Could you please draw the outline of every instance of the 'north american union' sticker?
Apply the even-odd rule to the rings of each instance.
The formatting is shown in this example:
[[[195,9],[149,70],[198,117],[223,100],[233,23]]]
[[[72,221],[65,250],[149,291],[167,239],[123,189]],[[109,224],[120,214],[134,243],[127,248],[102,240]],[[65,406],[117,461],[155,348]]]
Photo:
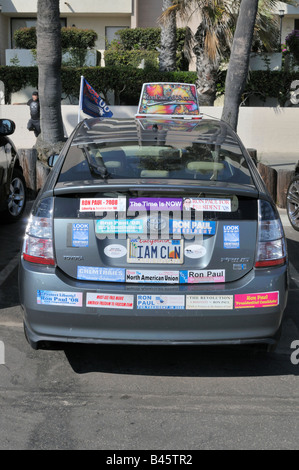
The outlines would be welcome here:
[[[126,282],[149,283],[179,283],[179,271],[162,271],[140,270],[126,270]]]

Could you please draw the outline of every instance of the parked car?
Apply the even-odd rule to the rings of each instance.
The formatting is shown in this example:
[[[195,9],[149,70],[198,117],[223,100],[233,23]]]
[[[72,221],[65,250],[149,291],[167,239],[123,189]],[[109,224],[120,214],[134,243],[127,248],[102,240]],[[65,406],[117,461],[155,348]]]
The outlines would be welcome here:
[[[292,178],[287,188],[286,203],[287,214],[290,222],[294,230],[299,231],[299,161],[295,167],[294,173]]]
[[[262,344],[270,348],[276,346],[279,336],[288,292],[286,244],[282,225],[276,208],[254,164],[237,135],[224,122],[210,119],[171,119],[167,116],[145,117],[128,119],[87,119],[79,124],[65,145],[34,205],[26,231],[19,272],[20,299],[24,314],[25,335],[32,347],[37,348],[42,341],[138,344]]]
[[[19,219],[22,215],[24,211],[26,203],[26,186],[17,151],[12,141],[7,137],[15,132],[15,125],[13,121],[6,119],[0,119],[0,210],[6,221],[13,222]]]

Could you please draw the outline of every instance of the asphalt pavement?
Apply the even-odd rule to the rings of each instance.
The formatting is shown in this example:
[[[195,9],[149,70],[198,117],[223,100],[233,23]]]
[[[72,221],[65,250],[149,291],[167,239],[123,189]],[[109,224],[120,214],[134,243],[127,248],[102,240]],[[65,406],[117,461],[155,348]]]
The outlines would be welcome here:
[[[299,340],[299,256],[299,233],[291,229],[285,209],[279,210],[286,234],[289,254],[290,287],[281,340],[276,351],[265,355],[245,347],[159,347],[107,345],[72,345],[37,351],[31,349],[24,338],[17,286],[18,258],[31,202],[23,219],[16,224],[6,225],[0,222],[0,341],[5,347],[5,364],[0,365],[0,450],[109,450],[111,458],[125,449],[138,457],[138,450],[152,450],[154,454],[192,454],[193,450],[251,449],[256,450],[298,449],[298,422],[299,412],[298,379],[299,365],[291,361],[292,343]],[[98,464],[105,464],[102,454],[98,454]]]

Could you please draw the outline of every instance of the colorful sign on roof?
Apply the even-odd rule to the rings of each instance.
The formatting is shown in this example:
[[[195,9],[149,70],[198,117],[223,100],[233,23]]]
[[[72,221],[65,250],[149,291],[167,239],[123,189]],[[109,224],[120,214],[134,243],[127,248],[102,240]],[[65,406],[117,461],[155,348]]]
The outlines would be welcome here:
[[[193,84],[179,83],[166,83],[147,83],[143,84],[141,95],[138,108],[138,112],[136,116],[141,117],[155,116],[159,115],[170,116],[174,118],[200,118],[199,107],[196,90],[196,86]]]

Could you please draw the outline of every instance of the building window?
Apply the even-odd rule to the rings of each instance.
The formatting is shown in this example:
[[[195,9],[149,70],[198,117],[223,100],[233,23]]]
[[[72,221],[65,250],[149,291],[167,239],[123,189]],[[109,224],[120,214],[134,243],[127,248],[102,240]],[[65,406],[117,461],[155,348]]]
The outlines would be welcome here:
[[[127,26],[119,26],[115,27],[111,26],[109,26],[105,28],[105,31],[106,43],[108,46],[111,42],[113,40],[118,38],[118,36],[116,36],[116,33],[120,30],[127,28],[130,28]]]
[[[36,27],[37,19],[35,18],[12,18],[11,21],[11,47],[15,49],[15,42],[13,38],[14,36],[15,31],[21,28],[23,28]],[[62,18],[60,19],[61,23],[61,26],[64,27],[66,26],[66,18]]]
[[[299,30],[299,19],[295,19],[294,22],[294,28],[295,30]]]

